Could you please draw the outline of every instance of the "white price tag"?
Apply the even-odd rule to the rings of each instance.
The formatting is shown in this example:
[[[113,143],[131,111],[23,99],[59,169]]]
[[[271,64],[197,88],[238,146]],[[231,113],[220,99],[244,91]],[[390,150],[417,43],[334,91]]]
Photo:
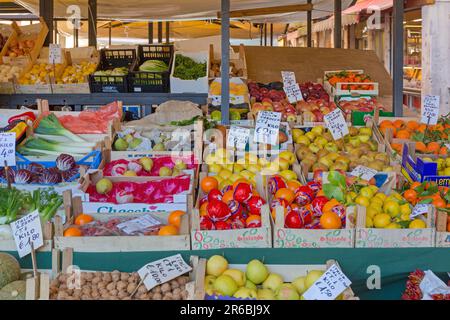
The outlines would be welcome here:
[[[191,271],[192,267],[185,262],[180,254],[179,254],[149,263],[137,271],[144,284],[148,291],[155,287],[162,284],[172,280]]]
[[[295,85],[293,84],[297,84],[295,73],[290,71],[281,71],[284,87],[289,87]]]
[[[298,84],[295,84],[291,86],[285,86],[284,89],[285,92],[289,102],[291,103],[295,103],[303,100],[303,96],[300,88]]]
[[[274,146],[278,144],[279,131],[280,127],[281,117],[281,113],[277,112],[263,111],[259,111],[257,119],[254,134],[254,143],[260,143],[269,144]]]
[[[161,225],[161,222],[150,215],[144,215],[144,216],[131,220],[118,224],[117,227],[118,228],[122,231],[127,234],[132,234],[141,231],[145,230],[152,227]]]
[[[50,44],[49,47],[49,64],[58,64],[62,63],[62,50],[60,45],[58,44]]]
[[[10,224],[17,249],[18,253],[21,258],[31,253],[32,243],[35,250],[43,246],[44,245],[43,238],[41,223],[39,214],[38,209],[22,218],[15,221]]]
[[[8,166],[15,166],[16,164],[16,157],[15,153],[16,145],[16,133],[14,132],[7,132],[3,133],[0,133],[0,167],[3,167],[5,165],[5,161]]]
[[[341,110],[339,109],[335,109],[335,110],[328,114],[324,116],[324,120],[328,129],[330,130],[334,139],[337,140],[342,138],[349,134],[349,130],[343,114]]]
[[[432,125],[436,125],[438,121],[440,108],[440,96],[436,96],[426,95],[423,101],[421,121],[422,123]]]
[[[412,214],[411,212],[410,218],[412,219],[418,216],[425,214],[427,214],[430,206],[429,204],[417,204],[413,209]]]
[[[230,100],[229,98],[230,104],[236,105],[243,104],[245,103],[245,97],[241,95],[230,95]],[[214,106],[220,106],[221,104],[221,98],[223,98],[219,95],[212,95],[208,97],[211,99],[211,104]]]
[[[350,175],[361,178],[362,179],[368,181],[372,179],[378,172],[379,171],[363,166],[357,166],[350,174]]]
[[[351,282],[341,270],[335,265],[333,265],[303,294],[304,300],[334,300],[344,291],[351,285]]]
[[[250,135],[250,129],[236,126],[231,126],[227,137],[227,146],[232,148],[234,147],[239,150],[245,150],[246,145],[249,141]]]

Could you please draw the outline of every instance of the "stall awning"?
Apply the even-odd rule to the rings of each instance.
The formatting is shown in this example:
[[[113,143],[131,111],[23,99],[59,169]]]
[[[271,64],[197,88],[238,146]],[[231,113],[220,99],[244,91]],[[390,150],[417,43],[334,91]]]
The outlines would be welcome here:
[[[342,25],[346,26],[359,23],[360,21],[360,13],[368,10],[375,11],[375,10],[382,11],[391,8],[393,5],[393,0],[363,0],[358,2],[353,6],[348,8],[342,12]],[[313,32],[320,32],[325,30],[334,29],[334,15],[332,17],[314,24],[313,27]]]

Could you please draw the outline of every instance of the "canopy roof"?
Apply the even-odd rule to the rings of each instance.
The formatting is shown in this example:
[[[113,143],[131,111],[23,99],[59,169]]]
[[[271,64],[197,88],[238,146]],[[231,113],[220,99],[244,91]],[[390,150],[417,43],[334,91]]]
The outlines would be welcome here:
[[[220,0],[127,0],[97,0],[97,15],[99,19],[130,21],[187,20],[196,20],[213,19],[217,18],[217,14],[220,10]],[[279,0],[275,1],[271,0],[231,0],[231,10],[253,9],[289,5],[307,4],[307,0]],[[87,0],[82,1],[66,0],[54,0],[54,16],[57,18],[65,18],[71,15],[70,11],[67,13],[69,6],[74,5],[79,6],[81,10],[81,18],[88,18],[88,11]],[[302,21],[306,21],[306,12],[289,13],[263,16],[256,16],[242,19],[258,22],[281,22],[285,23]],[[313,18],[316,19],[328,16],[333,12],[334,1],[330,0],[312,0],[314,7],[313,14]],[[39,11],[39,0],[16,0],[15,2],[23,6],[34,14],[38,15]],[[350,0],[342,0],[344,10],[354,1]]]

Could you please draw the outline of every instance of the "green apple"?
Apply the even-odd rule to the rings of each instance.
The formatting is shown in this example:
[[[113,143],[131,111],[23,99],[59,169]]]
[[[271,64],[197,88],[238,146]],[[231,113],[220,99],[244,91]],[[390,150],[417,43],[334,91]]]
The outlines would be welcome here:
[[[269,272],[266,266],[260,261],[255,259],[255,260],[250,261],[247,265],[246,272],[247,279],[248,279],[252,282],[257,285],[261,284],[266,280],[269,275]]]
[[[292,285],[296,288],[297,292],[301,295],[305,292],[307,288],[306,287],[306,277],[302,276],[304,277],[299,277],[293,280]]]
[[[234,269],[227,269],[223,274],[223,275],[227,275],[233,278],[238,286],[238,287],[242,287],[245,285],[246,281],[246,277],[244,272],[240,270]]]
[[[175,168],[179,169],[178,170],[182,171],[187,169],[187,165],[181,160],[179,159],[175,161]]]
[[[105,194],[111,191],[113,187],[113,186],[112,182],[108,179],[107,178],[103,178],[96,183],[96,189],[97,193],[101,194]]]
[[[316,137],[316,134],[313,132],[309,132],[304,135],[311,141],[314,141]]]
[[[365,143],[370,142],[368,141],[372,138],[370,136],[364,135],[358,135],[357,138],[358,138],[360,142]]]
[[[316,270],[311,270],[313,271],[309,271],[306,277],[305,281],[305,285],[308,290],[324,273],[324,271]]]
[[[276,299],[275,294],[272,290],[268,289],[258,289],[257,292],[257,296],[258,300],[274,300]]]
[[[372,129],[367,127],[363,127],[359,129],[359,134],[362,135],[368,136],[371,137],[372,135]]]
[[[222,256],[218,255],[214,255],[208,259],[206,266],[206,273],[207,275],[211,275],[217,277],[227,270],[228,266],[228,261]]]
[[[315,143],[311,143],[308,148],[309,148],[309,150],[315,154],[319,152],[322,148],[316,144]]]
[[[204,286],[205,292],[209,295],[213,295],[214,287],[214,283],[217,278],[217,277],[211,275],[207,275],[204,280]]]
[[[214,290],[221,295],[230,297],[234,295],[238,289],[238,287],[236,283],[233,278],[227,275],[221,275],[215,280],[214,285]]]
[[[256,299],[257,297],[257,293],[256,289],[251,289],[244,287],[242,287],[238,289],[233,296],[234,298],[243,299]]]
[[[316,136],[320,136],[322,135],[324,131],[324,127],[322,126],[317,126],[313,128],[312,128],[311,132],[313,132]]]
[[[329,152],[337,152],[339,149],[337,145],[333,142],[331,142],[327,143],[324,147],[324,149],[328,151]]]
[[[319,147],[324,148],[324,147],[328,142],[325,138],[321,137],[319,137],[314,140],[314,144],[318,145]]]
[[[276,292],[276,296],[277,300],[299,300],[300,296],[297,291],[296,287],[289,283],[285,283],[280,286],[280,287]]]
[[[281,275],[273,273],[271,273],[263,283],[262,286],[265,289],[270,289],[275,292],[279,289],[284,282],[284,281]]]
[[[304,135],[304,131],[300,129],[293,129],[292,132],[293,140],[296,141],[298,140],[298,138]]]
[[[142,139],[138,138],[134,138],[129,144],[129,148],[132,150],[134,150],[138,148],[142,143]]]
[[[277,157],[274,162],[274,163],[278,165],[278,169],[283,171],[284,170],[288,170],[290,165],[290,162],[284,158],[278,157]],[[276,168],[275,166],[274,168]],[[276,170],[275,171],[276,173]]]
[[[303,135],[303,136],[298,137],[295,141],[297,144],[302,144],[306,146],[310,146],[308,145],[312,142],[311,141],[308,137]]]

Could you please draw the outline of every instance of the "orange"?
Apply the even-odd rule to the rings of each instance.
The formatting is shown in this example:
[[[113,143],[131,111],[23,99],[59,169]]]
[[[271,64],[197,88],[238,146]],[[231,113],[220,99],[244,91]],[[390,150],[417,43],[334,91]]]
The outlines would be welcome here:
[[[380,128],[389,126],[393,126],[392,122],[389,120],[383,120],[380,124],[379,126]]]
[[[413,182],[410,187],[410,189],[414,189],[413,190],[419,187],[420,185],[421,187],[421,183],[419,182]]]
[[[399,120],[395,120],[393,123],[394,127],[398,128],[399,129],[403,128],[405,126],[405,122],[403,120],[397,119]]]
[[[440,148],[439,153],[441,155],[447,155],[448,153],[448,148],[444,146]]]
[[[185,211],[177,210],[175,211],[174,211],[169,214],[168,221],[169,224],[177,227],[178,229],[180,226],[181,220],[181,216],[185,214],[186,213]]]
[[[407,130],[399,130],[396,135],[397,138],[400,139],[409,139],[410,137],[411,136],[409,131]]]
[[[252,215],[248,217],[246,221],[246,225],[248,225],[254,222],[260,222],[261,224],[261,217],[257,215]]]
[[[436,207],[437,208],[446,208],[447,204],[446,205],[446,201],[441,198],[433,200],[432,205]]]
[[[276,192],[275,197],[277,199],[283,199],[287,201],[290,205],[295,199],[295,193],[291,190],[287,188],[281,188]]]
[[[292,181],[287,182],[287,188],[294,192],[295,193],[300,186],[301,188],[302,184],[299,182],[294,180],[290,180]]]
[[[406,125],[407,129],[411,131],[415,131],[420,125],[418,122],[414,121],[409,121]]]
[[[233,190],[230,190],[228,191],[223,194],[222,201],[227,204],[228,204],[230,200],[231,202],[233,199]]]
[[[208,202],[206,202],[202,204],[199,211],[200,216],[204,216],[208,215],[207,210]]]
[[[417,200],[417,195],[418,195],[416,191],[414,190],[408,189],[410,190],[406,190],[403,196],[409,202],[413,204],[415,204]]]
[[[398,153],[398,154],[402,154],[403,149],[403,145],[398,143],[392,143],[391,145],[392,149]]]
[[[165,226],[161,227],[158,233],[159,236],[169,236],[178,235],[178,231],[179,232],[177,227],[172,225],[167,225],[169,226]]]
[[[416,142],[416,143],[415,147],[417,152],[422,153],[426,153],[427,149],[426,145],[422,142]]]
[[[427,146],[427,152],[430,153],[438,153],[441,147],[439,143],[435,142],[430,142]]]
[[[340,205],[340,202],[335,199],[333,199],[331,200],[325,204],[322,210],[322,212],[331,212],[332,209],[337,206]]]
[[[391,130],[395,132],[395,129],[397,129],[393,126],[388,126],[384,127],[380,127],[380,132],[385,136],[386,136],[386,132],[389,130]]]
[[[214,189],[218,189],[219,184],[216,178],[207,176],[209,177],[207,177],[203,178],[201,182],[201,188],[203,192],[208,193],[212,190]]]
[[[64,237],[79,237],[83,235],[80,229],[75,227],[70,227],[64,231]]]
[[[94,219],[92,216],[85,214],[81,214],[76,217],[74,222],[75,224],[76,225],[81,226],[89,223],[95,220]]]
[[[342,223],[341,219],[336,213],[330,212],[326,212],[324,213],[323,213],[320,219],[320,224],[323,229],[339,229],[342,227]]]

